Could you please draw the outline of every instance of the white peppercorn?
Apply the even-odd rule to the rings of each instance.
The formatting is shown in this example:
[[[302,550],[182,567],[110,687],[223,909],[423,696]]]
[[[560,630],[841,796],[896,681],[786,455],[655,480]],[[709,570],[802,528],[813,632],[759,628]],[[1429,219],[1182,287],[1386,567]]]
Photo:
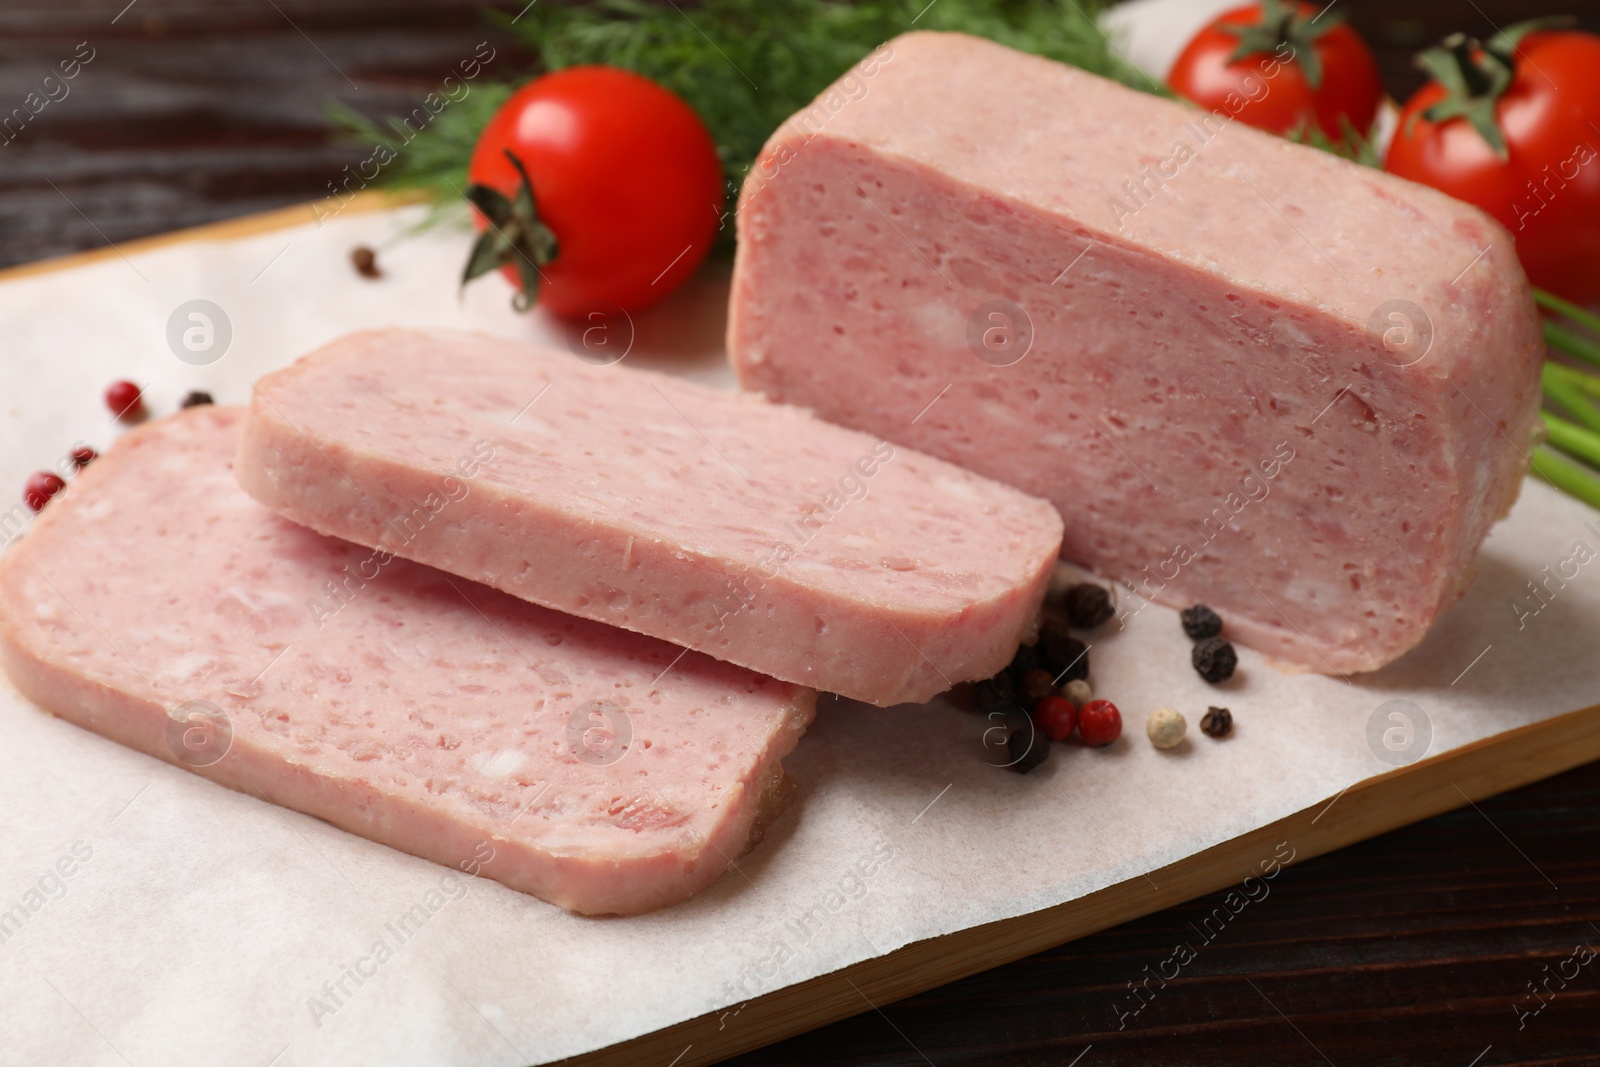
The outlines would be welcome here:
[[[1156,748],[1165,750],[1173,748],[1182,742],[1186,734],[1187,725],[1184,716],[1173,708],[1159,708],[1154,711],[1147,720],[1146,731],[1149,738]]]

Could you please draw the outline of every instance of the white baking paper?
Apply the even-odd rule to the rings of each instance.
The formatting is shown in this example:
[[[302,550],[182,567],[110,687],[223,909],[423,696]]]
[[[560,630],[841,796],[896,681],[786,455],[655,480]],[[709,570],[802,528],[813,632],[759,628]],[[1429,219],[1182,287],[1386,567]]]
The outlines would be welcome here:
[[[1172,612],[1150,606],[1093,641],[1095,683],[1127,712],[1128,734],[1108,751],[1060,745],[1047,765],[1026,778],[985,764],[982,718],[946,707],[875,709],[827,699],[788,768],[800,787],[797,807],[756,852],[697,899],[658,914],[622,920],[582,919],[488,881],[453,881],[441,868],[205,781],[43,714],[0,688],[0,1054],[5,1064],[504,1065],[547,1062],[628,1039],[931,937],[1058,904],[1155,869],[1334,796],[1390,766],[1377,755],[1406,738],[1387,701],[1411,701],[1412,744],[1437,753],[1600,700],[1600,525],[1594,512],[1531,481],[1512,517],[1493,532],[1472,591],[1416,652],[1379,674],[1354,680],[1279,673],[1246,649],[1235,680],[1212,689],[1188,668],[1188,646]],[[209,388],[221,402],[244,402],[252,378],[349,329],[389,324],[457,326],[566,344],[568,333],[507,309],[508,288],[492,277],[456,296],[468,235],[452,228],[399,240],[416,212],[358,213],[238,241],[174,247],[0,285],[0,487],[8,498],[30,471],[51,465],[79,439],[103,448],[117,436],[99,394],[114,377],[143,381],[159,414],[190,388]],[[727,382],[720,346],[725,276],[713,269],[664,306],[638,317],[632,361]],[[223,308],[233,332],[226,354],[206,367],[180,362],[166,340],[171,313],[198,298]],[[1141,734],[1145,713],[1166,704],[1188,713],[1193,737],[1176,752],[1156,752]],[[1193,729],[1210,703],[1232,706],[1236,736],[1217,743]],[[401,940],[392,923],[435,890],[444,898],[419,931]],[[346,259],[357,243],[377,246],[384,278],[365,281]],[[1529,580],[1546,584],[1544,601],[1528,598]]]

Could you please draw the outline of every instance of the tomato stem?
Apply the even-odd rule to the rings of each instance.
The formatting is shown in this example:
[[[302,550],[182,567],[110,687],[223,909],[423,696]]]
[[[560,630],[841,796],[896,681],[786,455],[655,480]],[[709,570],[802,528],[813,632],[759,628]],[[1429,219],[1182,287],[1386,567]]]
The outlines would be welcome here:
[[[521,160],[508,149],[505,154],[521,178],[515,194],[509,198],[495,188],[481,184],[470,185],[465,195],[484,217],[488,225],[475,243],[463,273],[462,286],[484,274],[509,264],[517,270],[520,284],[512,304],[519,311],[528,310],[537,301],[543,266],[551,262],[558,254],[559,244],[553,232],[539,218],[535,192],[529,175]]]
[[[1496,119],[1497,102],[1513,81],[1512,63],[1499,53],[1484,48],[1480,42],[1458,33],[1446,38],[1439,46],[1424,51],[1417,56],[1416,63],[1445,89],[1445,97],[1419,113],[1430,122],[1443,123],[1459,117],[1468,121],[1502,160],[1509,159],[1508,145]]]
[[[1445,90],[1445,97],[1418,114],[1430,122],[1442,123],[1462,117],[1473,126],[1502,160],[1509,160],[1509,148],[1496,116],[1499,98],[1509,89],[1515,77],[1518,45],[1527,34],[1573,24],[1573,19],[1560,16],[1523,21],[1500,32],[1486,44],[1460,33],[1452,34],[1435,47],[1425,50],[1416,57],[1416,63]],[[1415,113],[1408,122],[1408,130],[1417,118]]]
[[[1262,0],[1260,22],[1252,24],[1219,23],[1217,29],[1238,39],[1238,44],[1227,61],[1232,64],[1255,55],[1278,55],[1287,46],[1290,60],[1299,64],[1310,89],[1319,90],[1322,79],[1322,66],[1315,42],[1341,24],[1343,17],[1340,13],[1329,14],[1326,9],[1320,14],[1307,19],[1292,0]]]
[[[1456,34],[1445,42],[1443,47],[1447,48],[1451,54],[1461,73],[1463,82],[1470,97],[1481,97],[1489,94],[1496,86],[1496,79],[1483,65],[1476,61],[1473,52],[1479,47],[1478,42],[1468,40],[1464,35]]]

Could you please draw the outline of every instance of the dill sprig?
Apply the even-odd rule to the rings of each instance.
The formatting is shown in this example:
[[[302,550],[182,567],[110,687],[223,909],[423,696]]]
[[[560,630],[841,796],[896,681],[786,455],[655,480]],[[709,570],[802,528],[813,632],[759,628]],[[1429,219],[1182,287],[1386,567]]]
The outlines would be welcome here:
[[[395,153],[391,162],[382,170],[376,183],[386,188],[424,190],[439,207],[447,207],[459,202],[467,186],[466,170],[479,133],[513,90],[513,85],[486,81],[475,83],[468,96],[442,110],[422,131],[408,134],[398,118],[376,123],[338,100],[329,101],[325,111],[347,141],[376,149],[380,145]]]
[[[1336,139],[1329,136],[1313,121],[1287,131],[1284,135],[1286,139],[1314,147],[1370,168],[1382,169],[1383,160],[1377,144],[1377,122],[1365,135],[1356,129],[1347,117],[1342,117],[1343,138]]]
[[[598,0],[590,5],[540,4],[513,28],[551,69],[586,63],[605,63],[645,74],[684,98],[708,126],[719,147],[728,179],[737,186],[771,132],[877,46],[911,28],[967,32],[1149,89],[1151,82],[1119,57],[1092,19],[1099,6],[1066,0],[884,0],[850,4],[835,0],[711,0],[683,7],[640,0]]]
[[[1071,64],[1148,91],[1164,92],[1114,50],[1094,21],[1104,0],[843,0],[710,0],[677,4],[632,0],[599,0],[583,4],[543,0],[514,21],[505,13],[489,12],[488,17],[538,53],[541,66],[522,77],[579,64],[602,63],[642,73],[682,96],[700,116],[716,141],[730,188],[736,190],[769,134],[882,42],[912,28],[965,32]],[[425,189],[447,203],[466,187],[466,167],[479,132],[512,87],[484,83],[401,150],[380,181],[390,186]],[[395,145],[394,132],[343,107],[333,112],[335,123],[360,143]]]

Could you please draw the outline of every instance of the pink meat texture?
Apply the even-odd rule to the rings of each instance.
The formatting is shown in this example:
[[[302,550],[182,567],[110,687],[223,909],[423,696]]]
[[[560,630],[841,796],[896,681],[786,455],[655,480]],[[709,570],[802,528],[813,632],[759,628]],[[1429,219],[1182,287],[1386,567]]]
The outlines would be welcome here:
[[[259,381],[239,454],[239,482],[257,499],[299,523],[458,574],[552,608],[665,639],[774,677],[883,706],[926,699],[958,682],[986,677],[1003,668],[1034,625],[1063,532],[1052,505],[959,468],[763,399],[616,365],[595,367],[569,354],[461,332],[389,330],[350,335]],[[447,498],[470,466],[473,491],[458,503]],[[487,441],[495,458],[477,463],[474,451]]]
[[[890,41],[773,135],[742,190],[728,343],[744,386],[984,473],[1053,501],[1067,521],[1063,555],[1126,583],[1123,609],[1208,602],[1226,619],[1228,634],[1285,665],[1338,674],[1376,669],[1411,649],[1471,582],[1475,554],[1489,527],[1514,503],[1536,428],[1542,346],[1537,315],[1510,236],[1487,216],[1440,193],[1252,129],[1219,114],[1131,90],[1084,72],[963,35],[914,33]]]
[[[239,490],[231,468],[244,411],[204,406],[135,430],[80,475],[0,561],[0,661],[18,688],[42,708],[122,744],[406,852],[492,878],[576,912],[633,914],[679,902],[714,881],[744,848],[782,778],[780,765],[811,719],[816,694],[637,635],[555,613],[441,573],[322,536],[271,513]]]

